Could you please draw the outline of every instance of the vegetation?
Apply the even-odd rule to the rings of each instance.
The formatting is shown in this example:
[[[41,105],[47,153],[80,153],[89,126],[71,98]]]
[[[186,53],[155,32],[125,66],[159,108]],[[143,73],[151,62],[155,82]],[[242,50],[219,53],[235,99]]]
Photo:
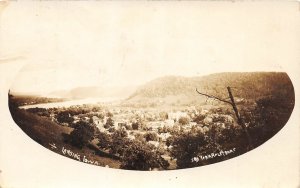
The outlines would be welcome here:
[[[206,147],[208,143],[203,133],[199,132],[194,132],[196,133],[180,133],[176,135],[174,135],[171,141],[170,145],[173,145],[173,149],[171,151],[172,158],[173,157],[177,159],[177,167],[180,168],[187,168],[196,166],[200,166],[197,164],[193,163],[192,158],[198,155],[201,151],[205,151]]]
[[[94,136],[96,132],[96,127],[95,127],[84,121],[80,121],[75,124],[74,129],[66,139],[66,142],[68,142],[72,144],[72,145],[81,149],[82,148],[85,146],[87,146],[94,138]]]
[[[18,107],[18,106],[29,105],[33,105],[42,103],[46,103],[61,102],[66,101],[66,99],[62,98],[50,98],[37,96],[29,95],[18,95],[9,93],[9,94],[11,97],[14,96],[14,100],[10,102],[10,105],[14,105]]]
[[[181,117],[178,121],[181,125],[185,125],[189,123],[190,122],[188,118],[186,117]]]
[[[285,87],[293,87],[289,78],[286,73],[278,72],[259,72],[239,73],[235,73],[219,73],[198,77],[191,77],[169,76],[158,78],[140,87],[135,93],[130,96],[128,101],[124,102],[126,105],[131,104],[140,107],[148,106],[154,102],[156,105],[162,103],[172,104],[176,106],[193,105],[202,105],[208,102],[217,105],[221,103],[217,101],[207,101],[205,97],[201,97],[195,92],[195,88],[202,92],[217,96],[221,98],[227,98],[228,94],[226,88],[228,85],[235,89],[233,90],[235,98],[241,98],[248,99],[237,103],[242,104],[257,100],[259,97],[264,96],[273,95],[272,90],[283,90],[288,93],[290,89]],[[143,105],[145,106],[138,106]]]
[[[71,124],[74,120],[74,119],[69,112],[65,111],[60,112],[58,113],[56,118],[59,123],[64,123]]]
[[[147,132],[144,136],[144,137],[147,142],[150,141],[158,141],[158,138],[157,133],[153,132]]]
[[[152,146],[144,142],[138,141],[135,142],[131,142],[127,148],[125,149],[122,160],[121,168],[127,169],[130,170],[151,170],[155,168],[160,169],[160,168],[164,169],[168,169],[169,163],[163,158],[160,156],[164,154]]]
[[[287,122],[293,109],[295,97],[293,87],[287,75],[283,73],[225,73],[201,77],[188,78],[184,77],[166,77],[155,80],[138,89],[129,99],[117,104],[104,106],[100,104],[86,105],[77,105],[66,108],[30,108],[25,110],[18,107],[30,101],[34,103],[34,98],[27,98],[9,95],[9,105],[12,116],[16,122],[28,135],[39,143],[50,149],[49,144],[55,143],[71,148],[75,151],[84,152],[98,161],[108,160],[112,167],[134,170],[155,170],[187,168],[210,164],[232,158],[248,151],[249,144],[245,136],[245,132],[237,121],[231,106],[218,101],[209,100],[195,92],[195,87],[204,92],[225,99],[229,97],[225,86],[232,86],[234,95],[239,112],[253,142],[253,148],[257,147],[275,135]],[[213,155],[226,151],[230,151],[235,149],[227,155]]]

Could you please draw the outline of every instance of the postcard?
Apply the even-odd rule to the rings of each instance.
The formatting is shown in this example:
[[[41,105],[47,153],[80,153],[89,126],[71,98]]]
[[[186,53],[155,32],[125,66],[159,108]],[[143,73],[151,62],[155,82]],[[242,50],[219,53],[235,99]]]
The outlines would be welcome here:
[[[297,99],[299,88],[300,16],[299,2],[194,1],[30,1],[26,2],[12,1],[0,1],[0,36],[1,108],[0,187],[11,187],[200,187],[299,187],[299,104]]]

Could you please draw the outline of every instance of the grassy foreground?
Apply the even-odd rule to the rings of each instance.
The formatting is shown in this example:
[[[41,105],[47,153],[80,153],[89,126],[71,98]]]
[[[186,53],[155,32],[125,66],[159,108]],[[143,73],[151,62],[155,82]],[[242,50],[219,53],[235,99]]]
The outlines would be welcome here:
[[[57,153],[75,160],[96,165],[103,166],[108,166],[114,168],[119,168],[120,164],[121,164],[119,160],[106,156],[104,152],[99,151],[95,145],[91,144],[90,146],[79,149],[69,144],[66,144],[62,135],[64,133],[69,135],[73,128],[67,127],[62,126],[56,123],[51,121],[45,117],[42,117],[25,111],[20,109],[14,108],[13,111],[12,116],[17,125],[31,138],[43,146]]]

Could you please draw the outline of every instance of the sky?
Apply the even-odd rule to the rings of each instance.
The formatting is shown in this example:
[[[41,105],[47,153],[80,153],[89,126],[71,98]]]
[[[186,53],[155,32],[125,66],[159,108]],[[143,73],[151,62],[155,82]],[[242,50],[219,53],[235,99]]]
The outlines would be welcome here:
[[[198,2],[185,3],[177,2],[112,2],[108,1],[100,2],[69,1],[53,2],[36,2],[27,3],[11,2],[1,11],[0,48],[0,63],[6,62],[19,63],[23,66],[16,78],[11,88],[14,92],[47,93],[58,90],[65,90],[82,86],[103,86],[112,87],[140,85],[155,78],[167,75],[198,76],[219,72],[248,71],[284,71],[285,63],[295,61],[296,57],[289,54],[298,54],[299,41],[295,40],[295,36],[300,30],[296,15],[284,10],[283,6],[292,10],[297,8],[293,3],[267,2],[263,3],[221,2],[202,3]]]

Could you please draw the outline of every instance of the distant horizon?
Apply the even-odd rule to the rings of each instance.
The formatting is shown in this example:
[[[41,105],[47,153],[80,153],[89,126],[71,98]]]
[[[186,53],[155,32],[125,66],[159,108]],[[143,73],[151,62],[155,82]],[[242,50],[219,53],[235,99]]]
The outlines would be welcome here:
[[[217,74],[232,73],[286,73],[283,71],[278,71],[280,70],[276,71],[233,71],[217,72],[200,75],[196,75],[190,76],[183,75],[167,74],[163,76],[159,76],[145,82],[138,85],[132,85],[112,86],[108,86],[90,85],[80,85],[67,89],[53,90],[47,93],[43,93],[28,91],[15,91],[11,88],[9,89],[9,93],[13,95],[20,96],[27,96],[25,95],[32,96],[45,97],[53,95],[52,93],[59,92],[69,92],[76,89],[92,88],[111,89],[119,89],[123,88],[130,87],[137,89],[142,86],[148,83],[157,79],[168,77],[183,77],[188,78],[199,77],[203,77]],[[57,98],[63,98],[61,97],[57,96]]]

